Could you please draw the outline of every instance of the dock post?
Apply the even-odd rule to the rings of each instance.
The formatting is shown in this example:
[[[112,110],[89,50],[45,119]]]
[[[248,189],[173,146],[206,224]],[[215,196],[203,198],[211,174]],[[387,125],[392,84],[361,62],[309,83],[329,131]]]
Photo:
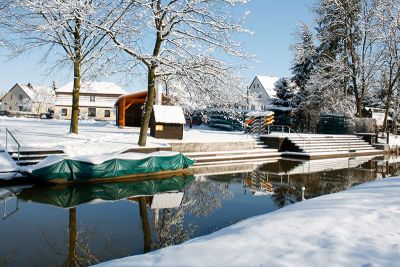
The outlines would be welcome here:
[[[303,202],[305,199],[305,188],[304,185],[301,189],[302,192],[301,199]]]

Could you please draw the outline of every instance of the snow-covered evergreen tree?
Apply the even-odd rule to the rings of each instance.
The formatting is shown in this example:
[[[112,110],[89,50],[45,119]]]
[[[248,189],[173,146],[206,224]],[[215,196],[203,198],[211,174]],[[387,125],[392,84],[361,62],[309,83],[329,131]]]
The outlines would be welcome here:
[[[302,100],[302,94],[309,79],[312,71],[315,65],[317,59],[316,54],[316,48],[314,42],[312,33],[309,28],[306,24],[303,23],[298,25],[298,28],[296,33],[297,41],[292,47],[293,54],[294,56],[293,65],[291,68],[293,76],[292,80],[296,85],[299,89],[299,94],[300,98],[296,100],[297,104]]]
[[[280,78],[275,84],[276,95],[276,99],[274,101],[274,105],[285,107],[291,107],[292,105],[292,101],[295,95],[295,84],[291,82],[288,78]]]

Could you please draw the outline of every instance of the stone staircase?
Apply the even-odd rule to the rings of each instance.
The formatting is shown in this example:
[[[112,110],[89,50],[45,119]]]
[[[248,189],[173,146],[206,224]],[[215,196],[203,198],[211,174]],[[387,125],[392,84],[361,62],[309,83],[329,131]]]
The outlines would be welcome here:
[[[17,165],[21,166],[25,166],[34,165],[38,163],[42,160],[51,155],[64,155],[64,153],[62,150],[46,149],[40,149],[40,150],[36,148],[28,149],[30,148],[24,148],[20,151],[19,158],[19,162],[18,159],[18,151],[14,150],[12,150],[8,151],[8,152],[13,160],[15,161]]]
[[[289,135],[286,136],[290,142],[294,145],[293,151],[285,151],[284,156],[292,156],[301,155],[306,156],[311,159],[351,156],[382,155],[383,151],[377,149],[359,137],[354,135],[310,135],[302,134],[301,136],[297,135]]]
[[[276,149],[270,149],[259,139],[250,138],[249,140],[218,142],[210,142],[188,143],[181,142],[179,143],[170,143],[173,151],[180,152],[191,158],[196,160],[196,164],[189,169],[195,174],[227,173],[234,172],[245,172],[252,171],[255,165],[261,164],[267,162],[275,161],[281,157],[281,153]]]

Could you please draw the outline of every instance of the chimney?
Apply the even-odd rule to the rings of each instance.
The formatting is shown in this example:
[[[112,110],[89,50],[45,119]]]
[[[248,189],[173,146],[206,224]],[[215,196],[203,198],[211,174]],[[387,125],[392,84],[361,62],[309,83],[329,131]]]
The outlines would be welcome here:
[[[31,83],[28,83],[27,86],[31,89],[33,89],[33,87]]]

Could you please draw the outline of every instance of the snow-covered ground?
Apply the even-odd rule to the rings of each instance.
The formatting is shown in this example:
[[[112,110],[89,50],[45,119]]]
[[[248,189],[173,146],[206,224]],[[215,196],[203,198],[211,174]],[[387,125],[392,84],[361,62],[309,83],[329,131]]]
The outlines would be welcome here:
[[[322,196],[285,207],[275,212],[248,219],[209,235],[191,240],[180,245],[170,247],[146,254],[119,259],[104,263],[98,266],[232,266],[366,266],[399,266],[400,260],[400,178],[389,178],[360,185],[343,192]]]
[[[9,129],[20,143],[23,149],[32,148],[38,149],[57,148],[62,150],[70,156],[74,156],[98,154],[112,154],[120,152],[130,148],[137,147],[137,143],[139,134],[139,128],[128,127],[124,128],[119,128],[115,126],[113,122],[79,121],[79,135],[69,134],[69,121],[63,120],[48,120],[17,118],[0,117],[0,146],[5,146],[5,128]],[[183,142],[197,142],[234,141],[251,140],[252,137],[239,132],[231,132],[217,131],[203,126],[192,129],[186,128],[185,129]],[[152,147],[167,146],[170,141],[166,140],[156,139],[149,136],[147,146]],[[11,141],[11,145],[16,145]]]

